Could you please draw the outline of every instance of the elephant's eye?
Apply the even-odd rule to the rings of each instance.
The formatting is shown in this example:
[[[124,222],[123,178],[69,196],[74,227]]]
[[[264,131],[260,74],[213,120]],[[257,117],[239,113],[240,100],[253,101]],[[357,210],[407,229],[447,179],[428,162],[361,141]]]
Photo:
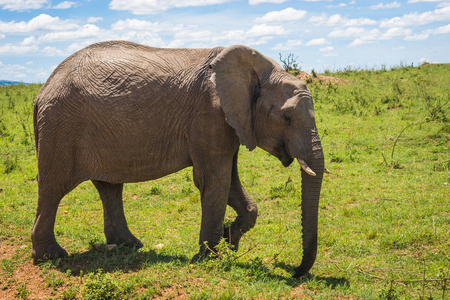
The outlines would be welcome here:
[[[284,122],[286,125],[290,125],[291,123],[291,114],[288,112],[287,112],[283,114],[283,118]]]

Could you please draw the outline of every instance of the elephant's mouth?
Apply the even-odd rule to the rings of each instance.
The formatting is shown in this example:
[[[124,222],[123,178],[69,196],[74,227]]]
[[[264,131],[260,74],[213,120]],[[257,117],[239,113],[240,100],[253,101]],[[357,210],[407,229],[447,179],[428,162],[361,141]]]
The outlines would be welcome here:
[[[284,167],[288,167],[293,161],[295,159],[291,157],[288,152],[286,146],[286,141],[283,139],[279,141],[279,143],[275,146],[274,151],[274,156],[275,156],[280,160]]]

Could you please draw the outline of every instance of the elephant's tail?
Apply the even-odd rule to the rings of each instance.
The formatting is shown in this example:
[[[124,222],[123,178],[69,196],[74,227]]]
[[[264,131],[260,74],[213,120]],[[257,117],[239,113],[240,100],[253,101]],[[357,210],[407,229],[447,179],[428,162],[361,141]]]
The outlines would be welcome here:
[[[33,121],[34,133],[35,139],[36,155],[38,155],[39,151],[38,152],[39,139],[39,135],[37,123],[38,106],[38,102],[36,98],[34,105],[33,117]],[[39,180],[39,174],[37,174],[36,179],[38,182]]]
[[[33,120],[34,131],[35,141],[36,153],[38,153],[38,130],[37,121],[38,105],[38,101],[35,101],[34,105]]]

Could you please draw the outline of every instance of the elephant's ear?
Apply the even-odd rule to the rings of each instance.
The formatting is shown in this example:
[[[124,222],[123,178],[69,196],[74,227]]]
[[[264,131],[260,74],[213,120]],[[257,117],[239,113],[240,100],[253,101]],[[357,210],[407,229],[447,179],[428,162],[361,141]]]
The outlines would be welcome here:
[[[210,80],[214,85],[219,98],[220,104],[225,115],[226,120],[229,125],[234,128],[239,138],[241,144],[245,145],[251,152],[256,146],[256,137],[253,128],[254,117],[252,105],[254,105],[259,91],[259,84],[258,71],[262,66],[260,61],[267,59],[255,50],[244,46],[230,46],[222,51],[214,60],[211,64],[212,74]]]

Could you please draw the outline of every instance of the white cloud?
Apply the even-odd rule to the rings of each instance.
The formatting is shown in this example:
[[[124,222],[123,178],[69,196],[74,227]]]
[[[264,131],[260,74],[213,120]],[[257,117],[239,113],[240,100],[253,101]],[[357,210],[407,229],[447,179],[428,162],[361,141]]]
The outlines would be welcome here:
[[[67,55],[71,53],[74,53],[91,44],[92,44],[92,41],[88,40],[84,40],[75,42],[68,46],[64,52],[56,48],[57,52],[56,54],[53,55],[61,55],[57,53],[63,53],[62,54],[63,55]],[[64,53],[66,53],[68,54],[64,54]]]
[[[60,49],[56,47],[50,46],[46,46],[48,47],[44,47],[43,51],[42,49],[42,54],[46,56],[66,56],[70,53],[66,52],[65,52]]]
[[[284,43],[278,43],[272,48],[270,49],[275,50],[281,50],[279,51],[291,50],[303,44],[301,39],[291,39]]]
[[[278,4],[283,3],[289,0],[250,0],[247,2],[251,5],[255,5],[263,3],[274,3]]]
[[[67,1],[63,1],[54,6],[52,6],[52,9],[70,9],[70,8],[78,6],[78,4],[77,2]]]
[[[380,4],[370,6],[369,9],[374,9],[372,10],[381,9],[385,9],[396,8],[401,7],[401,3],[394,1],[394,2],[383,4],[385,3],[378,3]]]
[[[431,3],[437,3],[437,7],[446,7],[450,6],[450,1],[448,0],[408,0],[408,3],[424,3],[422,2]]]
[[[311,40],[304,45],[308,46],[312,46],[325,45],[331,43],[324,38],[316,38]]]
[[[371,43],[382,40],[389,40],[396,37],[405,37],[411,35],[412,31],[410,28],[396,27],[390,28],[384,32],[383,32],[376,28],[370,30],[360,27],[350,27],[345,29],[336,29],[329,33],[328,37],[337,38],[355,38],[355,40],[348,46],[353,47],[359,45]]]
[[[224,42],[231,41],[238,41],[240,42],[248,36],[244,30],[229,30],[231,31],[226,31],[222,32],[215,37],[214,38],[213,33],[209,32],[208,33],[208,40],[210,36],[211,37],[210,39],[217,41],[226,41]]]
[[[109,8],[113,10],[125,10],[129,11],[134,14],[139,15],[154,14],[170,9],[175,8],[190,7],[205,6],[225,3],[235,1],[237,0],[195,0],[189,1],[167,0],[142,0],[138,1],[122,0],[112,0],[109,4]]]
[[[392,50],[397,51],[405,49],[405,46],[400,46],[392,48]]]
[[[8,64],[6,65],[1,65],[3,66],[10,69],[11,70],[26,70],[26,67],[23,66],[18,64]]]
[[[258,25],[254,25],[251,29],[246,32],[247,35],[251,37],[262,36],[284,35],[288,33],[282,26],[274,25],[260,24]]]
[[[0,45],[0,55],[22,55],[30,53],[35,53],[39,51],[39,47],[37,45],[37,41],[36,37],[32,36],[28,37],[26,37],[22,42],[18,43],[9,43],[2,45]]]
[[[419,41],[426,40],[428,39],[430,35],[427,33],[418,33],[420,34],[416,34],[405,37],[405,40],[408,41]]]
[[[87,20],[88,23],[95,23],[103,20],[103,17],[89,17]]]
[[[381,34],[380,39],[381,40],[388,40],[394,38],[394,37],[407,36],[411,35],[412,31],[411,29],[399,27],[392,27],[394,28],[389,28],[385,33]]]
[[[62,20],[58,17],[52,17],[46,14],[40,14],[40,15],[32,19],[28,22],[20,21],[22,22],[17,22],[13,21],[9,22],[4,22],[0,21],[0,32],[9,33],[29,33],[35,31],[50,31],[69,30],[78,28],[80,26],[72,20]]]
[[[280,11],[273,11],[266,13],[263,17],[259,18],[258,18],[254,21],[261,22],[278,22],[295,21],[304,18],[307,12],[303,10],[297,10],[293,8],[290,7]]]
[[[95,25],[91,24],[87,24],[75,31],[66,31],[52,32],[39,37],[38,42],[50,42],[69,41],[82,38],[96,37],[99,36],[102,31],[100,28]]]
[[[431,36],[429,35],[444,34],[449,34],[450,32],[450,24],[447,25],[443,26],[442,26],[435,29],[429,29],[424,31],[419,34],[412,35],[408,35],[405,39],[405,40],[410,41],[415,41],[426,40]]]
[[[183,25],[176,25],[168,23],[150,22],[142,20],[132,19],[128,19],[124,20],[120,20],[110,26],[113,31],[136,30],[141,31],[164,32],[165,31],[179,31],[183,29]]]
[[[121,34],[118,38],[114,38],[112,39],[131,40],[135,42],[144,44],[157,47],[164,47],[167,45],[166,44],[158,33],[154,32],[146,31],[128,31],[130,32],[125,32],[122,36]],[[103,40],[107,39],[104,38]]]
[[[308,20],[312,23],[317,26],[327,26],[331,27],[340,26],[348,27],[353,26],[357,26],[376,25],[377,23],[376,21],[368,18],[349,19],[338,14],[333,15],[329,16],[324,13],[317,16],[313,16]]]
[[[21,11],[35,9],[40,9],[45,7],[49,5],[49,1],[47,0],[0,0],[0,6],[1,6],[3,10],[16,11]]]
[[[328,5],[327,8],[340,8],[345,7],[348,5],[345,3],[340,3],[336,5]]]
[[[328,47],[320,48],[319,51],[322,52],[329,52],[334,50],[334,47],[330,46],[326,46]]]
[[[450,33],[450,24],[447,24],[447,25],[437,28],[433,30],[430,30],[430,33],[433,34],[445,34]]]
[[[186,30],[179,31],[175,33],[174,38],[176,40],[180,40],[178,41],[185,40],[195,42],[206,42],[212,38],[213,34],[208,30],[194,31],[190,29],[186,29]]]
[[[376,25],[377,23],[377,21],[367,18],[349,19],[344,18],[343,26],[347,27],[354,26],[363,26]]]
[[[275,26],[264,24],[258,24],[247,30],[232,30],[217,32],[195,28],[196,27],[182,28],[179,30],[175,30],[170,42],[166,43],[162,41],[158,44],[145,42],[145,44],[164,47],[191,47],[196,48],[213,47],[219,45],[244,44],[251,46],[267,44],[274,36],[285,35],[289,33],[281,26]],[[176,26],[171,25],[164,29],[168,31]],[[135,41],[139,39],[136,35],[130,38]],[[135,28],[144,28],[137,25],[143,23],[135,23]],[[149,31],[139,31],[142,32],[149,33]],[[117,25],[113,28],[119,28]],[[131,32],[140,32],[131,30]]]
[[[353,47],[359,45],[371,43],[381,39],[389,39],[400,34],[400,32],[405,32],[401,30],[394,30],[384,33],[383,33],[378,29],[374,29],[368,30],[364,28],[358,27],[350,27],[345,29],[336,29],[329,33],[328,37],[339,38],[354,38],[353,42],[349,44],[349,47]],[[405,35],[410,33],[408,31]]]
[[[15,65],[5,64],[6,65],[0,64],[0,78],[7,78],[11,80],[20,80],[26,78],[26,71],[25,73],[26,68],[24,67],[25,66],[13,64]]]
[[[30,46],[35,45],[37,40],[36,39],[34,36],[31,36],[26,38],[22,41],[21,45],[26,46]]]
[[[356,34],[356,31],[353,37],[357,37],[347,46],[350,47],[354,47],[360,45],[372,43],[380,39],[381,33],[378,29],[374,29],[370,30],[365,30]]]
[[[364,39],[358,38],[353,41],[353,42],[348,45],[348,47],[353,47],[365,44],[373,43],[373,40],[369,39]]]
[[[17,44],[7,43],[9,44],[0,45],[0,55],[23,55],[29,53],[36,52],[39,50],[38,46],[34,45],[27,45]]]
[[[32,68],[33,62],[28,60],[25,65],[17,64],[4,64],[0,63],[0,78],[5,79],[28,82],[36,82],[36,80],[27,80],[29,74],[37,75],[39,79],[38,83],[39,82],[44,79],[48,77],[49,73],[47,70],[39,68]]]
[[[363,28],[359,27],[349,27],[345,29],[340,28],[336,29],[335,29],[327,35],[330,37],[358,37],[367,33],[367,30]]]
[[[29,68],[33,64],[31,63],[33,62],[29,61],[25,63],[27,65],[16,64],[12,64],[4,63],[0,62],[0,78],[3,79],[7,79],[19,81],[27,81],[27,74],[38,74],[42,72],[42,70]],[[43,77],[44,78],[48,77],[48,73],[47,76]]]
[[[434,22],[439,21],[450,21],[450,7],[440,8],[435,10],[422,13],[417,13],[417,12],[406,14],[401,17],[395,17],[387,20],[383,20],[380,25],[380,27],[403,27],[423,25]]]
[[[408,0],[408,3],[413,3],[428,2],[444,2],[449,0]]]

